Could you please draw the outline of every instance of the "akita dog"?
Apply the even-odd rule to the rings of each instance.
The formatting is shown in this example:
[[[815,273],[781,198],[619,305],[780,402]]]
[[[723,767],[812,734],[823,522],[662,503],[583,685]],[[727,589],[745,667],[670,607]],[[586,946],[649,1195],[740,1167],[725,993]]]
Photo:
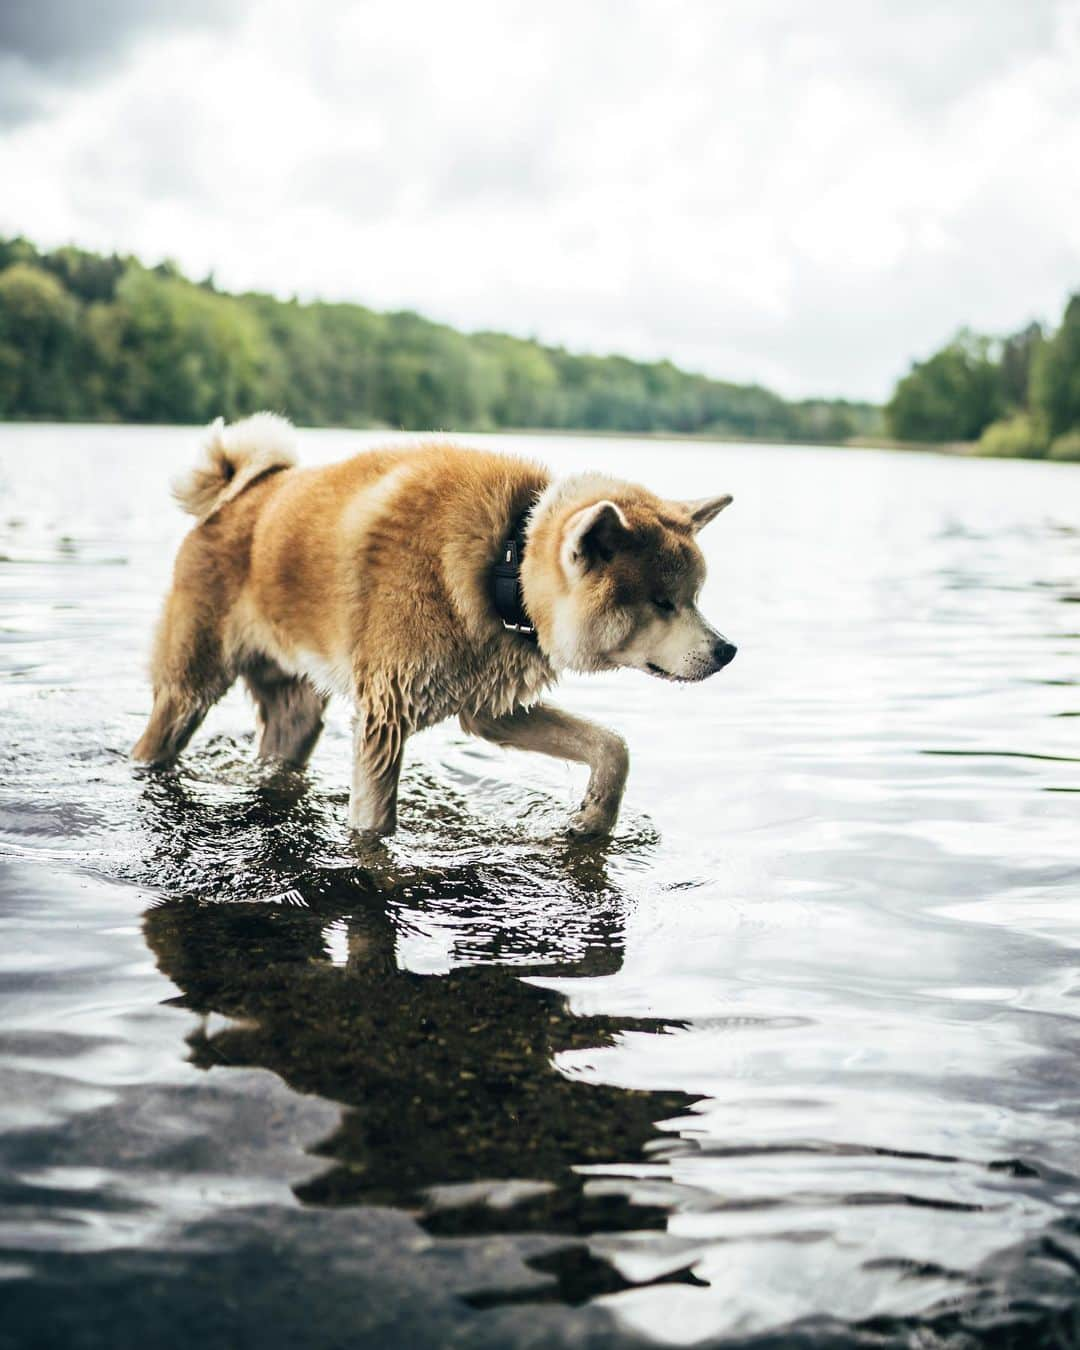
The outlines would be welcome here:
[[[274,414],[260,413],[226,428],[220,420],[209,429],[201,462],[173,487],[180,505],[199,520],[180,546],[152,654],[153,711],[132,756],[145,763],[163,765],[179,754],[214,703],[242,676],[255,701],[261,730],[259,755],[302,767],[315,747],[330,692],[346,695],[355,707],[350,823],[356,831],[390,832],[395,828],[397,787],[408,734],[455,715],[465,730],[494,742],[584,763],[591,769],[587,792],[569,827],[574,835],[604,835],[616,821],[628,770],[628,747],[611,731],[538,701],[564,669],[586,672],[631,667],[669,680],[700,681],[730,663],[737,649],[707,623],[695,604],[706,571],[695,534],[732,501],[728,494],[687,502],[667,501],[636,485],[592,473],[555,480],[543,467],[520,459],[443,444],[373,450],[322,468],[296,468],[292,427]]]

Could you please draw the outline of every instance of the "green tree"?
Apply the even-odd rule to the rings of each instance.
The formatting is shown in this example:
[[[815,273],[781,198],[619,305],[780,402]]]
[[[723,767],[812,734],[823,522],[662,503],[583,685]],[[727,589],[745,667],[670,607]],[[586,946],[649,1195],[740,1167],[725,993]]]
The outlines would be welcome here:
[[[15,262],[0,273],[0,412],[15,411],[31,416],[70,416],[79,414],[78,393],[68,378],[78,344],[78,307],[59,281],[38,266],[28,262]]]
[[[899,439],[928,442],[971,441],[977,439],[985,427],[1001,414],[1003,401],[999,372],[991,340],[962,329],[953,341],[926,361],[915,363],[908,375],[901,380],[885,409],[886,422],[891,434]]]
[[[117,286],[111,347],[119,410],[127,419],[154,422],[207,421],[220,414],[230,419],[255,410],[261,404],[268,354],[258,317],[235,299],[212,293],[174,276],[131,265]]]
[[[1021,410],[1029,407],[1029,399],[1032,368],[1044,341],[1044,334],[1041,324],[1033,322],[1023,329],[1005,338],[1002,344],[999,364],[1000,380],[1003,403],[1006,408]]]
[[[1033,407],[1045,421],[1051,436],[1058,436],[1080,425],[1080,294],[1074,294],[1068,301],[1060,327],[1039,349],[1032,371],[1031,398]]]

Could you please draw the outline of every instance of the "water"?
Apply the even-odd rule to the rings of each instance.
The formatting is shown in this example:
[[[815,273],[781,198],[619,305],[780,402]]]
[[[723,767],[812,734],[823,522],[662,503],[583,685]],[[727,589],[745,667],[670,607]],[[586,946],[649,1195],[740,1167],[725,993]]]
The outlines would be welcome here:
[[[663,1344],[1065,1345],[1080,1337],[1080,1102],[1076,970],[1080,931],[1080,470],[1070,466],[850,451],[536,438],[496,442],[561,468],[610,468],[678,496],[733,490],[737,503],[701,536],[711,567],[703,610],[741,649],[735,664],[705,685],[678,689],[635,673],[567,680],[561,701],[622,731],[634,756],[624,816],[609,846],[574,848],[559,833],[583,785],[578,771],[467,740],[453,725],[414,739],[403,782],[401,832],[384,848],[357,852],[347,837],[348,717],[337,707],[307,776],[273,774],[253,763],[251,711],[237,692],[216,709],[176,773],[134,771],[125,756],[150,705],[144,670],[149,631],[184,522],[168,501],[167,478],[193,454],[190,430],[2,426],[0,444],[0,1346],[609,1346]],[[305,459],[340,457],[372,438],[327,431],[303,435]]]

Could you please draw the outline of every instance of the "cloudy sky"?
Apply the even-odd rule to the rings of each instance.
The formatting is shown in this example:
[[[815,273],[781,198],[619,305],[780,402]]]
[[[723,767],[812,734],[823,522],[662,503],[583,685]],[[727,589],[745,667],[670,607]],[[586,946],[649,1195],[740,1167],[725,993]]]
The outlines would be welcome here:
[[[589,350],[662,357],[733,380],[759,380],[786,393],[883,397],[914,355],[928,353],[962,323],[996,333],[1059,314],[1067,292],[1080,284],[1080,0],[536,0],[1,0],[0,5],[0,232],[175,260],[196,276],[213,269],[220,285],[411,308],[466,328],[497,328]]]

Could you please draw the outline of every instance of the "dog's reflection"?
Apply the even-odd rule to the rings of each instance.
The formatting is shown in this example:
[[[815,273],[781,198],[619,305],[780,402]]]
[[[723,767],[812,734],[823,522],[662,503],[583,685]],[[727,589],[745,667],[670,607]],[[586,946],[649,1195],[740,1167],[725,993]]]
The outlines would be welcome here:
[[[412,1208],[430,1232],[441,1235],[528,1231],[580,1235],[664,1226],[667,1210],[633,1203],[628,1188],[590,1187],[575,1169],[581,1165],[637,1162],[658,1134],[655,1122],[686,1113],[691,1099],[676,1092],[638,1091],[574,1081],[552,1063],[559,1051],[602,1046],[629,1026],[663,1035],[665,1027],[642,1021],[572,1015],[561,996],[522,977],[542,973],[581,978],[609,975],[621,967],[626,899],[610,881],[602,852],[549,849],[515,861],[522,885],[544,894],[552,924],[529,962],[513,920],[514,902],[496,868],[472,862],[430,870],[403,867],[381,852],[352,867],[320,865],[323,814],[296,783],[265,786],[230,812],[178,809],[179,779],[150,787],[146,819],[158,818],[156,867],[201,852],[213,866],[214,843],[258,827],[263,850],[256,869],[282,891],[273,902],[190,895],[160,903],[145,915],[145,934],[163,972],[179,986],[185,1007],[230,1018],[224,1028],[188,1037],[194,1064],[268,1067],[298,1091],[317,1094],[346,1106],[338,1130],[313,1150],[331,1165],[296,1191],[302,1201],[319,1204],[385,1204]],[[440,915],[452,934],[489,958],[436,975],[414,973],[401,965],[401,938],[417,915]],[[537,1264],[556,1280],[542,1296],[578,1300],[624,1285],[612,1268],[577,1243]],[[500,946],[512,954],[511,964],[499,961]]]

